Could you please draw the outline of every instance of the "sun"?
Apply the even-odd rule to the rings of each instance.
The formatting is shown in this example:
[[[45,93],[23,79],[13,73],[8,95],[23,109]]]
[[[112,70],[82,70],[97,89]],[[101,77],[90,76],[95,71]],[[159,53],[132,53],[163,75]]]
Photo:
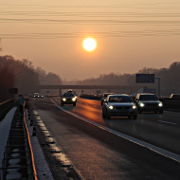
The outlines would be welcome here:
[[[95,50],[97,46],[97,43],[95,39],[90,37],[86,38],[83,40],[83,41],[82,45],[84,49],[85,50],[89,52],[91,52]]]

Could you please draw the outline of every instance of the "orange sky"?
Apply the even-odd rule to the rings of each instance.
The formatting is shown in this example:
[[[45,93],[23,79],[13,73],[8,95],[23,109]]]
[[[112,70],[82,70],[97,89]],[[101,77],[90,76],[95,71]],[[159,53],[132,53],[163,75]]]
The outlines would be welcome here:
[[[35,66],[39,66],[48,71],[54,72],[58,74],[64,79],[68,80],[77,79],[83,79],[89,77],[94,77],[100,74],[113,72],[118,73],[133,73],[144,67],[153,67],[158,68],[163,67],[167,67],[171,62],[180,60],[180,53],[179,49],[180,45],[180,0],[174,0],[141,0],[92,0],[89,2],[86,0],[33,0],[29,1],[23,0],[0,0],[0,31],[1,45],[3,49],[0,55],[12,55],[18,58],[26,58],[32,61]],[[98,45],[96,50],[92,53],[88,53],[83,50],[81,46],[83,38],[87,36],[92,36],[97,39]]]

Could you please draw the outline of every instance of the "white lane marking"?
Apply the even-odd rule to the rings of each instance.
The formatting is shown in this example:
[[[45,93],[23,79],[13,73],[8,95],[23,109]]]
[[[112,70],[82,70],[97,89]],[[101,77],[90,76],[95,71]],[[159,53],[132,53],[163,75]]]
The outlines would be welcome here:
[[[51,152],[58,152],[53,154],[53,155],[56,159],[60,161],[63,166],[68,166],[74,169],[76,173],[77,173],[81,180],[85,180],[84,179],[80,172],[79,171],[74,165],[62,149],[63,149],[60,144],[56,142],[55,138],[53,137],[43,121],[42,119],[40,123],[39,124],[39,120],[38,121],[38,125],[40,128],[42,124],[43,125],[46,127],[47,131],[43,131],[44,134],[46,138],[48,138],[51,142],[53,141],[56,143],[54,144],[49,144],[50,148],[51,148]],[[34,115],[35,114],[39,116],[36,116],[36,121],[37,119],[41,119],[41,117],[38,112],[39,111],[34,111]],[[54,102],[51,100],[54,105],[57,102]],[[31,135],[32,133],[32,128],[31,130]],[[42,163],[41,164],[42,166]]]
[[[41,146],[40,147],[40,143],[39,140],[37,136],[32,136],[33,132],[33,126],[30,126],[30,123],[27,122],[28,126],[28,130],[31,136],[30,137],[33,151],[35,162],[36,167],[37,171],[38,179],[41,180],[45,180],[43,179],[50,180],[54,180],[53,176],[48,163],[46,159]],[[38,116],[38,112],[36,111],[34,111],[34,115]],[[26,110],[26,121],[28,118],[27,114],[28,114]],[[45,128],[47,129],[46,126]]]
[[[130,136],[124,133],[122,133],[116,130],[114,130],[110,128],[103,126],[99,124],[86,119],[85,118],[80,116],[76,114],[66,110],[60,107],[57,103],[52,100],[52,101],[56,106],[58,108],[64,112],[73,116],[94,126],[99,128],[112,134],[129,141],[143,147],[160,155],[175,161],[179,163],[180,163],[180,155],[177,154],[169,151],[167,150],[154,145],[146,142],[137,138]]]
[[[177,123],[173,122],[166,121],[162,120],[158,120],[158,122],[165,124],[177,125]]]

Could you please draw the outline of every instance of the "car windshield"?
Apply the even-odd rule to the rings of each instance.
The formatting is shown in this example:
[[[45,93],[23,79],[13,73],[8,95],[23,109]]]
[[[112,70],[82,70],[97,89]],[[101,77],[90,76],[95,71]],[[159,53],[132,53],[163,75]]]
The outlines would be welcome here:
[[[132,101],[131,97],[127,96],[113,96],[109,97],[109,102],[113,102],[117,103],[121,102],[119,103],[131,102],[132,102]]]
[[[144,101],[157,101],[158,100],[157,96],[153,95],[141,95],[139,99],[139,100]]]
[[[71,97],[76,96],[72,93],[68,93],[70,92],[66,93],[62,96],[68,97]]]

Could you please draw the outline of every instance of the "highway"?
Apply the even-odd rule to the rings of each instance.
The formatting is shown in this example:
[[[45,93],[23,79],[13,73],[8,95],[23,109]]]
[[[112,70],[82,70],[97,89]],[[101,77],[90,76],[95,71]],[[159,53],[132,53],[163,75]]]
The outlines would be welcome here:
[[[180,175],[180,165],[176,162],[160,156],[155,153],[130,142],[128,142],[88,123],[84,122],[77,117],[79,116],[105,127],[122,132],[150,143],[157,146],[178,154],[180,154],[180,146],[179,142],[180,134],[179,130],[180,124],[178,121],[180,113],[166,112],[162,115],[156,114],[140,114],[137,120],[129,120],[125,118],[114,118],[110,120],[106,120],[102,119],[100,102],[95,100],[79,99],[76,108],[70,105],[64,106],[62,110],[58,105],[59,101],[56,97],[53,99],[42,99],[40,100],[36,99],[33,101],[35,110],[37,110],[41,118],[45,123],[57,141],[63,148],[65,152],[72,161],[75,166],[85,179],[154,179],[179,179]]]
[[[147,113],[149,114],[140,114],[137,120],[129,120],[125,118],[115,118],[111,120],[105,120],[102,118],[101,107],[100,102],[95,100],[80,99],[76,109],[75,107],[74,109],[70,106],[66,106],[65,109],[71,111],[80,115],[90,120],[111,128],[120,131],[147,141],[151,143],[180,154],[180,145],[179,141],[180,137],[180,132],[179,130],[180,126],[180,113],[174,112],[168,112],[166,111],[163,115],[157,114]]]

